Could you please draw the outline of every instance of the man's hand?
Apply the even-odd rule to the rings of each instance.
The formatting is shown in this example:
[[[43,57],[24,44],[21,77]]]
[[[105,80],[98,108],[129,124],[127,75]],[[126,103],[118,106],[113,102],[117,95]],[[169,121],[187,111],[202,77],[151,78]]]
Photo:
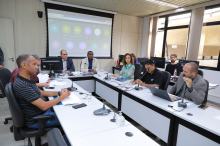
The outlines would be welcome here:
[[[130,83],[135,84],[135,80],[131,80]]]
[[[4,66],[2,65],[0,65],[0,69],[4,68]]]
[[[139,84],[140,86],[144,86],[147,87],[140,79]]]
[[[94,72],[96,70],[92,69],[89,69],[89,72]]]
[[[51,79],[49,78],[47,81],[47,83],[50,83]]]
[[[183,77],[183,79],[186,83],[187,87],[190,88],[192,87],[192,79],[191,79],[187,77]]]
[[[37,83],[36,85],[39,87],[50,87],[50,84],[48,83]]]
[[[113,77],[119,78],[119,75],[118,74],[114,74]]]
[[[63,100],[70,96],[71,92],[72,91],[68,91],[67,89],[62,89],[60,93],[62,95],[59,97],[63,97],[63,99],[61,100]]]
[[[68,73],[69,75],[70,71],[65,71],[67,75]]]

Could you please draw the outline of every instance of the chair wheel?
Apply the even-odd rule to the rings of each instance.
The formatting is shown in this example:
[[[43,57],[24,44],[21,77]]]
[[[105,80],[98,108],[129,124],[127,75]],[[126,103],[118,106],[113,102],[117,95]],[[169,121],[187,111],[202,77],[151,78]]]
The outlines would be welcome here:
[[[8,121],[4,121],[4,124],[8,124]]]
[[[12,127],[11,125],[10,130],[13,134],[13,126]]]

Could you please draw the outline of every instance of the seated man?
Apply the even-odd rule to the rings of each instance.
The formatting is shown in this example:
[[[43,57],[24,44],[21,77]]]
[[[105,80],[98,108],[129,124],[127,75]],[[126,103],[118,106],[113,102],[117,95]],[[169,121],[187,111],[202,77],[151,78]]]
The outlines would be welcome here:
[[[151,59],[150,59],[145,62],[145,67],[147,72],[143,73],[146,75],[142,76],[141,81],[140,79],[134,80],[136,81],[132,80],[131,83],[138,83],[139,81],[139,85],[147,87],[149,86],[153,87],[157,87],[161,89],[162,84],[163,80],[162,72],[155,67],[155,64],[153,60]]]
[[[178,67],[178,66],[176,62],[177,58],[177,55],[175,54],[171,54],[170,58],[171,62],[170,64],[167,64],[165,71],[169,72],[171,75],[171,76],[174,75],[174,70],[179,68]]]
[[[66,98],[70,95],[70,91],[66,90],[67,89],[62,89],[61,92],[40,91],[38,87],[36,85],[33,79],[29,78],[36,73],[38,67],[37,66],[36,59],[30,55],[28,54],[22,54],[17,58],[16,62],[18,66],[19,70],[19,73],[15,79],[13,86],[14,90],[15,96],[24,114],[25,120],[25,125],[30,128],[38,128],[38,124],[37,121],[33,120],[33,116],[34,117],[38,115],[47,114],[55,116],[55,119],[51,120],[46,121],[46,126],[60,125],[55,113],[53,111],[51,107],[52,107]],[[60,96],[57,98],[49,101],[45,101],[44,97],[42,96],[49,96],[47,97],[56,96]]]
[[[31,75],[31,79],[33,79],[38,87],[49,87],[49,84],[50,80],[48,80],[48,83],[39,83],[39,80],[37,76],[39,73],[39,68],[41,64],[41,61],[39,57],[35,54],[31,55],[36,59],[37,67],[37,72],[33,75]],[[16,79],[18,72],[19,74],[19,68],[15,68],[17,69],[14,69],[11,75],[10,81],[8,81],[14,83],[15,77]]]
[[[180,97],[184,97],[186,99],[194,101],[195,104],[202,104],[205,98],[205,94],[207,87],[207,85],[205,81],[202,76],[198,75],[198,66],[196,63],[192,62],[188,63],[183,66],[183,73],[181,73],[176,84],[171,88],[170,93]]]
[[[87,56],[87,58],[83,59],[81,63],[81,71],[84,72],[91,72],[98,71],[99,67],[98,61],[96,58],[95,59],[92,51],[88,51]]]
[[[54,70],[54,73],[63,73],[63,71],[67,74],[69,74],[71,72],[75,71],[75,68],[73,62],[71,58],[68,58],[68,55],[66,50],[62,50],[61,49],[60,54],[62,58],[63,64],[63,70],[58,70]]]

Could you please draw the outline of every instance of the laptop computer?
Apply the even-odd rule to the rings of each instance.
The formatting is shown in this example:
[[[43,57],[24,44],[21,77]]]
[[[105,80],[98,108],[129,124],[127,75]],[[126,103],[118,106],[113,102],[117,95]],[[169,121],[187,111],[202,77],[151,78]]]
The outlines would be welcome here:
[[[172,102],[175,101],[176,101],[181,99],[182,98],[171,94],[170,94],[163,90],[159,89],[149,86],[148,87],[152,94],[159,97]]]

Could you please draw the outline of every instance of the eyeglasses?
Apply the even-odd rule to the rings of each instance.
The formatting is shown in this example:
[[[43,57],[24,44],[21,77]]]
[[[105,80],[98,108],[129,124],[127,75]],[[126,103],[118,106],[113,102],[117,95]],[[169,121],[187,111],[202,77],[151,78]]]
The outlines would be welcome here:
[[[63,54],[61,55],[65,55],[65,56],[69,54]]]

